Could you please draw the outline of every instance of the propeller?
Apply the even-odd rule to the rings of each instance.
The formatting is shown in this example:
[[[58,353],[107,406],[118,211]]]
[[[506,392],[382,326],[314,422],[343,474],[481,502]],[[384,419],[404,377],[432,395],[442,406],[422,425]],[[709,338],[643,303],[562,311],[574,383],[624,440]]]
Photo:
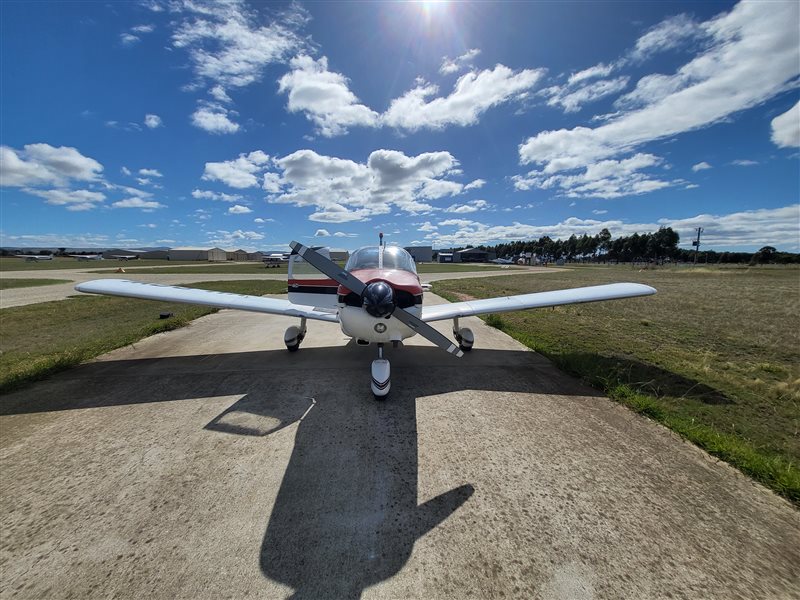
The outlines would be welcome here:
[[[353,275],[322,255],[298,242],[294,241],[289,244],[293,251],[322,273],[361,297],[367,312],[373,316],[380,317],[390,316],[397,319],[417,333],[446,351],[459,357],[463,356],[463,352],[448,338],[426,323],[405,309],[395,306],[393,299],[393,292],[391,286],[381,281],[365,284]]]

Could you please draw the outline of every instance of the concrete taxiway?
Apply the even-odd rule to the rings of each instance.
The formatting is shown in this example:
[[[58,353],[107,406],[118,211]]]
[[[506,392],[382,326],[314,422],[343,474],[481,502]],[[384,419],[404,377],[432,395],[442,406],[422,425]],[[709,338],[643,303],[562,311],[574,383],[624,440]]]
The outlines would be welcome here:
[[[786,502],[661,427],[622,408],[554,368],[549,362],[474,318],[463,320],[476,331],[476,350],[459,360],[417,339],[387,354],[393,365],[392,393],[388,401],[376,402],[369,392],[369,365],[376,351],[350,343],[335,325],[311,322],[302,350],[292,355],[282,347],[282,334],[291,319],[225,311],[195,321],[186,328],[153,337],[5,397],[0,412],[0,598],[414,598],[800,598],[800,514]]]
[[[12,271],[0,273],[1,277],[28,279],[54,279],[71,280],[67,283],[36,287],[16,288],[0,291],[0,308],[7,308],[50,301],[64,300],[76,294],[74,286],[79,283],[95,279],[116,278],[170,285],[184,285],[201,282],[243,280],[286,280],[286,273],[279,274],[273,273],[266,269],[261,273],[253,274],[211,273],[161,274],[156,272],[140,273],[115,273],[113,269],[98,273],[85,272],[96,268],[79,267],[75,269]],[[438,280],[548,272],[560,270],[556,268],[532,267],[516,267],[512,269],[493,270],[476,266],[474,271],[462,272],[422,274],[421,280],[427,283]],[[123,268],[134,269],[137,267],[127,265]],[[178,265],[193,268],[196,265]]]

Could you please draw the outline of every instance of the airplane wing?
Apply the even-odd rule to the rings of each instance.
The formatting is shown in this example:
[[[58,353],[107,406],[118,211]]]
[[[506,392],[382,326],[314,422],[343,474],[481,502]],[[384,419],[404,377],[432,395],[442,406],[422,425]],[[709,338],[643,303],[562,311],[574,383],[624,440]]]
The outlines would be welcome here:
[[[117,279],[100,279],[77,284],[75,288],[79,292],[129,297],[152,300],[177,302],[281,315],[293,317],[300,317],[331,322],[339,322],[337,310],[294,304],[286,300],[173,286],[139,282]]]
[[[426,322],[491,313],[498,313],[578,303],[582,303],[650,295],[656,293],[655,289],[647,285],[634,283],[616,283],[611,284],[576,288],[478,300],[474,300],[431,306],[423,306],[421,319]]]

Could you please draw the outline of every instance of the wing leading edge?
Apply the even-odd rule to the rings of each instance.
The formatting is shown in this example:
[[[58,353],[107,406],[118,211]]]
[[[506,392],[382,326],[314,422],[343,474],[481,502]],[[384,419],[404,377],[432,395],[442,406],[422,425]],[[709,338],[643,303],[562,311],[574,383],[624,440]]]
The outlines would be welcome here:
[[[616,283],[611,284],[510,296],[460,302],[423,307],[421,319],[426,322],[491,313],[497,313],[578,303],[582,303],[635,297],[655,294],[656,290],[650,286],[634,283]]]
[[[162,301],[169,301],[256,312],[306,318],[331,322],[338,322],[337,312],[292,303],[286,300],[206,290],[114,279],[102,279],[81,283],[75,286],[76,291],[87,293],[110,295]]]

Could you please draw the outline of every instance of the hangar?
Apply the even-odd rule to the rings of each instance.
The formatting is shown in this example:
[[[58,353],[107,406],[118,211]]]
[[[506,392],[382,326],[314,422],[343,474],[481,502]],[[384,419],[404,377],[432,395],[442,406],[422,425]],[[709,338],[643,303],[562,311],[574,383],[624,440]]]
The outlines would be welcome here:
[[[414,258],[416,263],[425,262],[433,262],[433,250],[432,246],[411,246],[403,248]]]

